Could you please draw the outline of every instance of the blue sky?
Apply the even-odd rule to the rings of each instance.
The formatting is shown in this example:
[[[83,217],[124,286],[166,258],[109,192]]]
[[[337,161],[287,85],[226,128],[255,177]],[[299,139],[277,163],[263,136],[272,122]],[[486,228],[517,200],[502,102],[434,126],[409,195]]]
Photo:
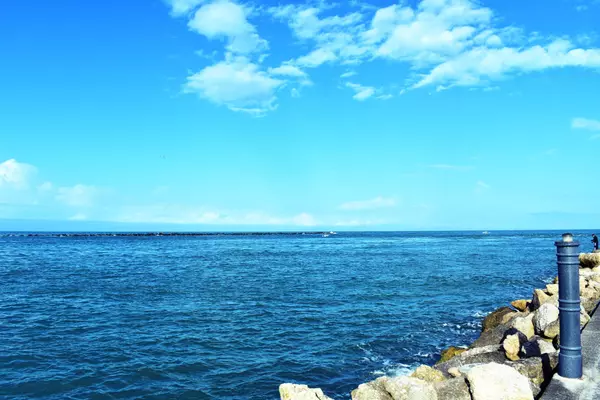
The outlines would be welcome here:
[[[600,1],[594,0],[469,1],[451,0],[344,2],[248,2],[229,0],[31,1],[4,2],[0,17],[0,161],[0,227],[19,228],[19,220],[56,221],[56,227],[75,226],[84,229],[99,221],[108,228],[176,226],[183,230],[376,229],[530,229],[597,228],[599,213],[600,87]]]

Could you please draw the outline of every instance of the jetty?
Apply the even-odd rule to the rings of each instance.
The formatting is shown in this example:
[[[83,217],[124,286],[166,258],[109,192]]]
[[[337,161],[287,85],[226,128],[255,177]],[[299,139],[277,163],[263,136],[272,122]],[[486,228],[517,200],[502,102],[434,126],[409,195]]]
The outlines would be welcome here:
[[[596,312],[600,298],[600,252],[586,253],[572,252],[562,259],[559,247],[559,265],[570,264],[569,275],[562,269],[552,283],[543,288],[534,289],[531,298],[515,300],[489,314],[483,321],[480,337],[467,347],[451,347],[443,351],[438,362],[433,366],[421,365],[409,376],[384,376],[360,385],[350,393],[352,400],[585,400],[600,399],[600,312]],[[281,400],[332,400],[320,389],[294,383],[283,383],[279,388]],[[564,342],[561,348],[561,327],[570,327],[566,322],[567,315],[575,323],[574,332],[581,332],[581,346],[567,346],[574,338],[579,342],[579,335],[571,335],[572,331],[565,330]],[[566,287],[572,288],[571,294],[580,301],[565,299]],[[565,279],[559,303],[559,277]],[[575,372],[577,378],[564,378]],[[576,244],[563,244],[567,247],[572,247]],[[556,242],[558,247],[565,242]]]

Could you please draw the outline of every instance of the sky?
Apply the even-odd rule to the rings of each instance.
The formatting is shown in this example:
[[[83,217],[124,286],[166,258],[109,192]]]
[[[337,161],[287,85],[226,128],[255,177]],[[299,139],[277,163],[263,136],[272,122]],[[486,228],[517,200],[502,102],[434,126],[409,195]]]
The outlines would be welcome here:
[[[36,229],[67,230],[103,229],[246,230],[466,230],[599,228],[600,187],[596,181],[600,168],[600,0],[480,0],[257,2],[241,0],[60,0],[3,1],[0,14],[0,210],[0,230]]]

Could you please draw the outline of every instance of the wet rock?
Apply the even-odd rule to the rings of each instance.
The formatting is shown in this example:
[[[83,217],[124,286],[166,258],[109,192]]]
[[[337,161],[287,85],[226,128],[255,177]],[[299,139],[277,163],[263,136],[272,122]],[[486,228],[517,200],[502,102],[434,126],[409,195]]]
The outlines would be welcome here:
[[[526,299],[521,299],[519,300],[515,300],[511,302],[511,305],[516,309],[523,312],[524,311],[528,311],[528,306],[530,301]]]
[[[600,266],[600,253],[581,253],[579,256],[579,261],[580,267],[585,268],[589,268],[591,269]]]
[[[509,307],[502,307],[492,312],[486,316],[482,323],[482,332],[492,329],[504,322],[503,321],[503,318],[508,315],[515,313],[515,311]]]
[[[471,400],[470,392],[467,384],[464,378],[456,378],[443,381],[435,384],[434,387],[437,393],[438,400]]]
[[[281,400],[331,400],[331,398],[325,395],[321,389],[317,388],[314,389],[310,388],[306,385],[301,385],[289,383],[284,383],[279,386],[279,391]]]
[[[560,322],[557,318],[557,320],[551,323],[544,329],[543,336],[547,338],[553,339],[559,334],[560,330]]]
[[[431,367],[424,365],[420,365],[410,376],[430,383],[440,382],[445,380],[443,373]]]
[[[505,352],[506,357],[510,360],[514,361],[519,359],[519,353],[521,352],[521,348],[524,343],[527,342],[527,337],[522,333],[516,330],[515,332],[506,336],[502,343],[502,346]]]
[[[533,393],[530,387],[529,380],[518,372],[513,368],[505,365],[493,363],[473,367],[467,374],[467,378],[472,396],[472,400],[533,400]]]
[[[451,346],[447,349],[443,350],[441,353],[441,357],[439,361],[436,363],[441,363],[445,362],[462,353],[468,350],[464,348],[460,348]]]
[[[536,333],[542,334],[548,325],[555,321],[559,319],[559,309],[554,305],[550,303],[543,304],[535,311],[533,319],[533,323]]]

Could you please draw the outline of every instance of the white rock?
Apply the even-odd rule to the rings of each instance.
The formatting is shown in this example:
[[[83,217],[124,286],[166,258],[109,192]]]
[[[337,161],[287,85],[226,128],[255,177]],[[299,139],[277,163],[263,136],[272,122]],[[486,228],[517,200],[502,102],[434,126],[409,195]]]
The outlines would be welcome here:
[[[433,385],[420,379],[405,376],[390,378],[392,377],[383,376],[374,381],[359,385],[359,387],[351,392],[352,400],[437,400],[437,394]]]
[[[289,383],[284,383],[279,386],[279,391],[281,400],[332,400],[331,398],[325,395],[321,389],[317,388],[314,389],[310,388],[306,385],[293,384]]]
[[[550,303],[546,303],[541,305],[539,309],[535,311],[533,319],[533,323],[535,328],[536,333],[542,334],[548,325],[555,321],[559,318],[559,309],[554,305]]]
[[[534,312],[525,317],[518,317],[514,319],[511,323],[510,327],[516,329],[525,335],[528,339],[534,336],[535,332],[532,320],[533,320]]]
[[[514,369],[508,366],[495,363],[490,363],[479,366],[473,368],[467,372],[467,379],[469,383],[473,400],[533,400],[533,394],[529,384],[529,380]]]

